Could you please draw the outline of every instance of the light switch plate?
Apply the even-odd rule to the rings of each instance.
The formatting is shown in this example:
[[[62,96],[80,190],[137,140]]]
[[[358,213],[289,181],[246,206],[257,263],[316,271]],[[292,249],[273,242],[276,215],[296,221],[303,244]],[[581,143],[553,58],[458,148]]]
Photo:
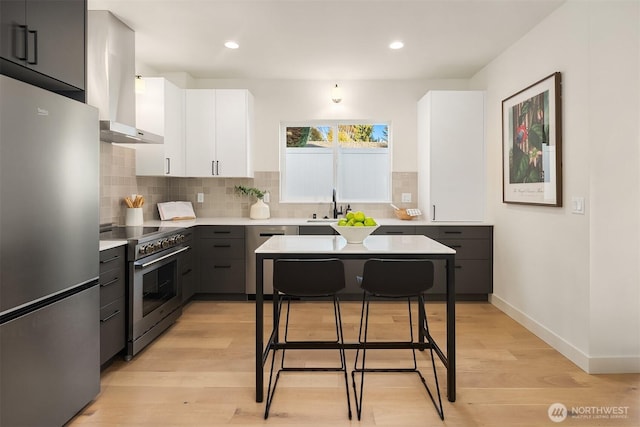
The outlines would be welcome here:
[[[411,203],[412,201],[412,194],[410,193],[402,193],[401,197],[401,201],[404,203]]]
[[[204,193],[197,193],[197,202],[199,203],[203,203],[204,201]]]
[[[571,198],[572,204],[572,213],[584,215],[585,211],[585,201],[584,197],[577,197],[575,196]]]

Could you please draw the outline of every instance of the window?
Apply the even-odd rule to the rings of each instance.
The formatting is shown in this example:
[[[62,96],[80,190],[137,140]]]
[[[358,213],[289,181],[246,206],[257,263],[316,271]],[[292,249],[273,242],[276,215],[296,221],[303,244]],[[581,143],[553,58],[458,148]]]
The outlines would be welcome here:
[[[282,163],[281,198],[282,202],[324,202],[331,200],[333,189],[336,189],[338,199],[345,202],[388,202],[390,198],[391,167],[389,145],[389,124],[383,123],[339,122],[310,123],[281,125],[283,150]]]

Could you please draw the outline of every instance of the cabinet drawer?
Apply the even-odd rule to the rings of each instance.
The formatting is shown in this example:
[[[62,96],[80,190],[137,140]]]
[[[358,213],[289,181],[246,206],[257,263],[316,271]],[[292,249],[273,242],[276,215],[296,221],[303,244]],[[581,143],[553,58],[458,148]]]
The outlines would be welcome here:
[[[456,278],[456,294],[487,294],[492,293],[492,265],[490,260],[461,260],[456,262],[456,268],[455,272]]]
[[[491,240],[487,239],[439,239],[439,242],[455,250],[456,250],[456,260],[475,259],[479,259],[483,260],[488,259],[492,259],[492,245]]]
[[[434,239],[444,238],[485,239],[492,239],[492,226],[417,226],[416,230],[418,234],[422,234]]]
[[[101,274],[99,279],[100,289],[100,306],[103,307],[119,298],[125,297],[125,284],[124,269],[113,269]]]
[[[456,259],[455,268],[455,282],[456,294],[487,294],[492,293],[492,260],[460,260]],[[427,293],[438,294],[446,294],[446,270],[444,261],[434,261],[434,287]]]
[[[218,260],[223,259],[227,260],[232,259],[244,259],[245,255],[244,239],[220,238],[222,239],[201,239],[201,254],[206,255],[200,258],[204,264],[208,261],[207,256],[214,260]]]
[[[245,293],[245,264],[243,259],[239,260],[233,260],[225,261],[219,260],[207,263],[203,263],[201,273],[201,282],[200,291],[207,293]]]
[[[320,226],[299,226],[299,235],[335,235],[338,233],[334,229],[327,225],[322,225]]]
[[[125,256],[125,250],[124,246],[120,246],[106,250],[100,252],[100,274],[113,269],[124,268]]]
[[[199,236],[202,238],[231,238],[244,239],[245,233],[245,226],[205,226],[199,228]]]
[[[375,235],[415,235],[415,226],[381,226],[372,233]]]
[[[103,364],[125,347],[125,301],[123,297],[100,309],[100,363]]]

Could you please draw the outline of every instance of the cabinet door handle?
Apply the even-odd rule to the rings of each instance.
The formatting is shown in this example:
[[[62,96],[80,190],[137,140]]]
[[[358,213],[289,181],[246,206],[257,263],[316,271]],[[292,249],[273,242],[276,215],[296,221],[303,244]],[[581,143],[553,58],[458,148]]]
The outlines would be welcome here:
[[[27,63],[32,65],[36,65],[38,62],[38,32],[35,30],[29,30],[28,33],[33,34],[33,61],[29,61],[27,58]]]
[[[120,310],[117,310],[105,318],[104,319],[100,319],[100,322],[106,322],[120,313]]]
[[[229,248],[232,246],[229,244],[222,244],[216,245],[214,244],[213,248]]]
[[[167,157],[166,160],[166,170],[165,174],[169,175],[170,173],[170,158]]]
[[[230,231],[214,231],[214,234],[229,234],[232,232]]]
[[[27,44],[28,46],[28,27],[25,25],[15,25],[13,28],[13,54],[17,59],[22,60],[27,60],[28,49]],[[22,57],[18,53],[18,49],[17,45],[18,37],[18,32],[22,29],[22,37],[23,41],[22,52]]]
[[[444,234],[462,234],[462,231],[444,231]]]
[[[388,230],[390,231],[385,231],[384,235],[385,234],[390,235],[400,235],[405,234],[401,231],[396,231]]]
[[[113,257],[105,260],[101,260],[100,263],[101,264],[106,264],[117,260],[121,257],[118,255],[117,255]]]
[[[219,172],[219,161],[216,160],[216,175],[217,175],[221,174]]]
[[[192,270],[190,267],[189,269],[183,272],[182,275],[183,276],[185,276],[191,273],[192,271]]]
[[[432,220],[435,220],[436,218],[436,206],[434,205],[432,205],[432,209],[433,213],[432,216]]]
[[[454,248],[462,248],[462,245],[449,245],[449,247]]]
[[[229,265],[216,265],[215,264],[214,269],[229,269],[232,267]]]
[[[211,162],[211,172],[212,176],[215,176],[216,175],[215,170],[215,162],[213,159]]]
[[[119,281],[119,277],[115,277],[115,278],[105,283],[100,285],[101,287],[105,287],[115,283]]]

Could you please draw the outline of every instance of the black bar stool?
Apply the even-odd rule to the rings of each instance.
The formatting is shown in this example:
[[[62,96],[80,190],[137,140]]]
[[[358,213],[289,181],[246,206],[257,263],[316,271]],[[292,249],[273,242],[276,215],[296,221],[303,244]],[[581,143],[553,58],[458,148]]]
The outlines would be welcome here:
[[[358,363],[360,356],[360,348],[356,353],[352,380],[358,420],[361,418],[365,372],[410,372],[418,374],[437,411],[440,418],[444,421],[444,416],[432,345],[433,341],[428,327],[424,297],[423,293],[433,286],[434,269],[432,261],[415,259],[371,259],[365,263],[362,277],[357,277],[361,287],[364,291],[363,298],[359,336],[359,341],[362,346],[360,367]],[[375,297],[388,298],[406,298],[408,303],[410,337],[410,341],[383,341],[384,345],[378,345],[378,348],[411,348],[413,353],[413,368],[365,368],[366,351],[368,343],[367,339],[370,301]],[[429,347],[437,392],[438,404],[417,365],[412,319],[411,302],[412,297],[417,299],[419,310],[423,316],[424,320],[423,324],[418,326],[420,332],[419,336],[426,339],[425,345]],[[360,387],[358,393],[355,377],[356,373],[361,373]],[[374,343],[381,344],[380,340]]]
[[[273,330],[278,332],[283,301],[287,300],[287,308],[284,338],[285,346],[282,350],[282,356],[280,367],[272,385],[276,349],[272,350],[271,366],[264,419],[268,418],[270,408],[281,372],[294,371],[344,371],[345,385],[349,419],[353,418],[351,410],[342,325],[339,300],[337,292],[345,287],[344,265],[340,259],[310,259],[306,260],[292,259],[279,259],[274,262],[273,278],[274,302],[277,306],[277,314],[274,320]],[[288,339],[289,315],[291,308],[291,299],[300,297],[309,298],[331,298],[333,302],[334,315],[336,332],[336,339],[332,341],[323,340],[293,341]],[[340,362],[340,367],[285,367],[284,362],[286,344],[300,345],[295,348],[314,349],[322,349],[323,344],[331,346],[338,343]]]

